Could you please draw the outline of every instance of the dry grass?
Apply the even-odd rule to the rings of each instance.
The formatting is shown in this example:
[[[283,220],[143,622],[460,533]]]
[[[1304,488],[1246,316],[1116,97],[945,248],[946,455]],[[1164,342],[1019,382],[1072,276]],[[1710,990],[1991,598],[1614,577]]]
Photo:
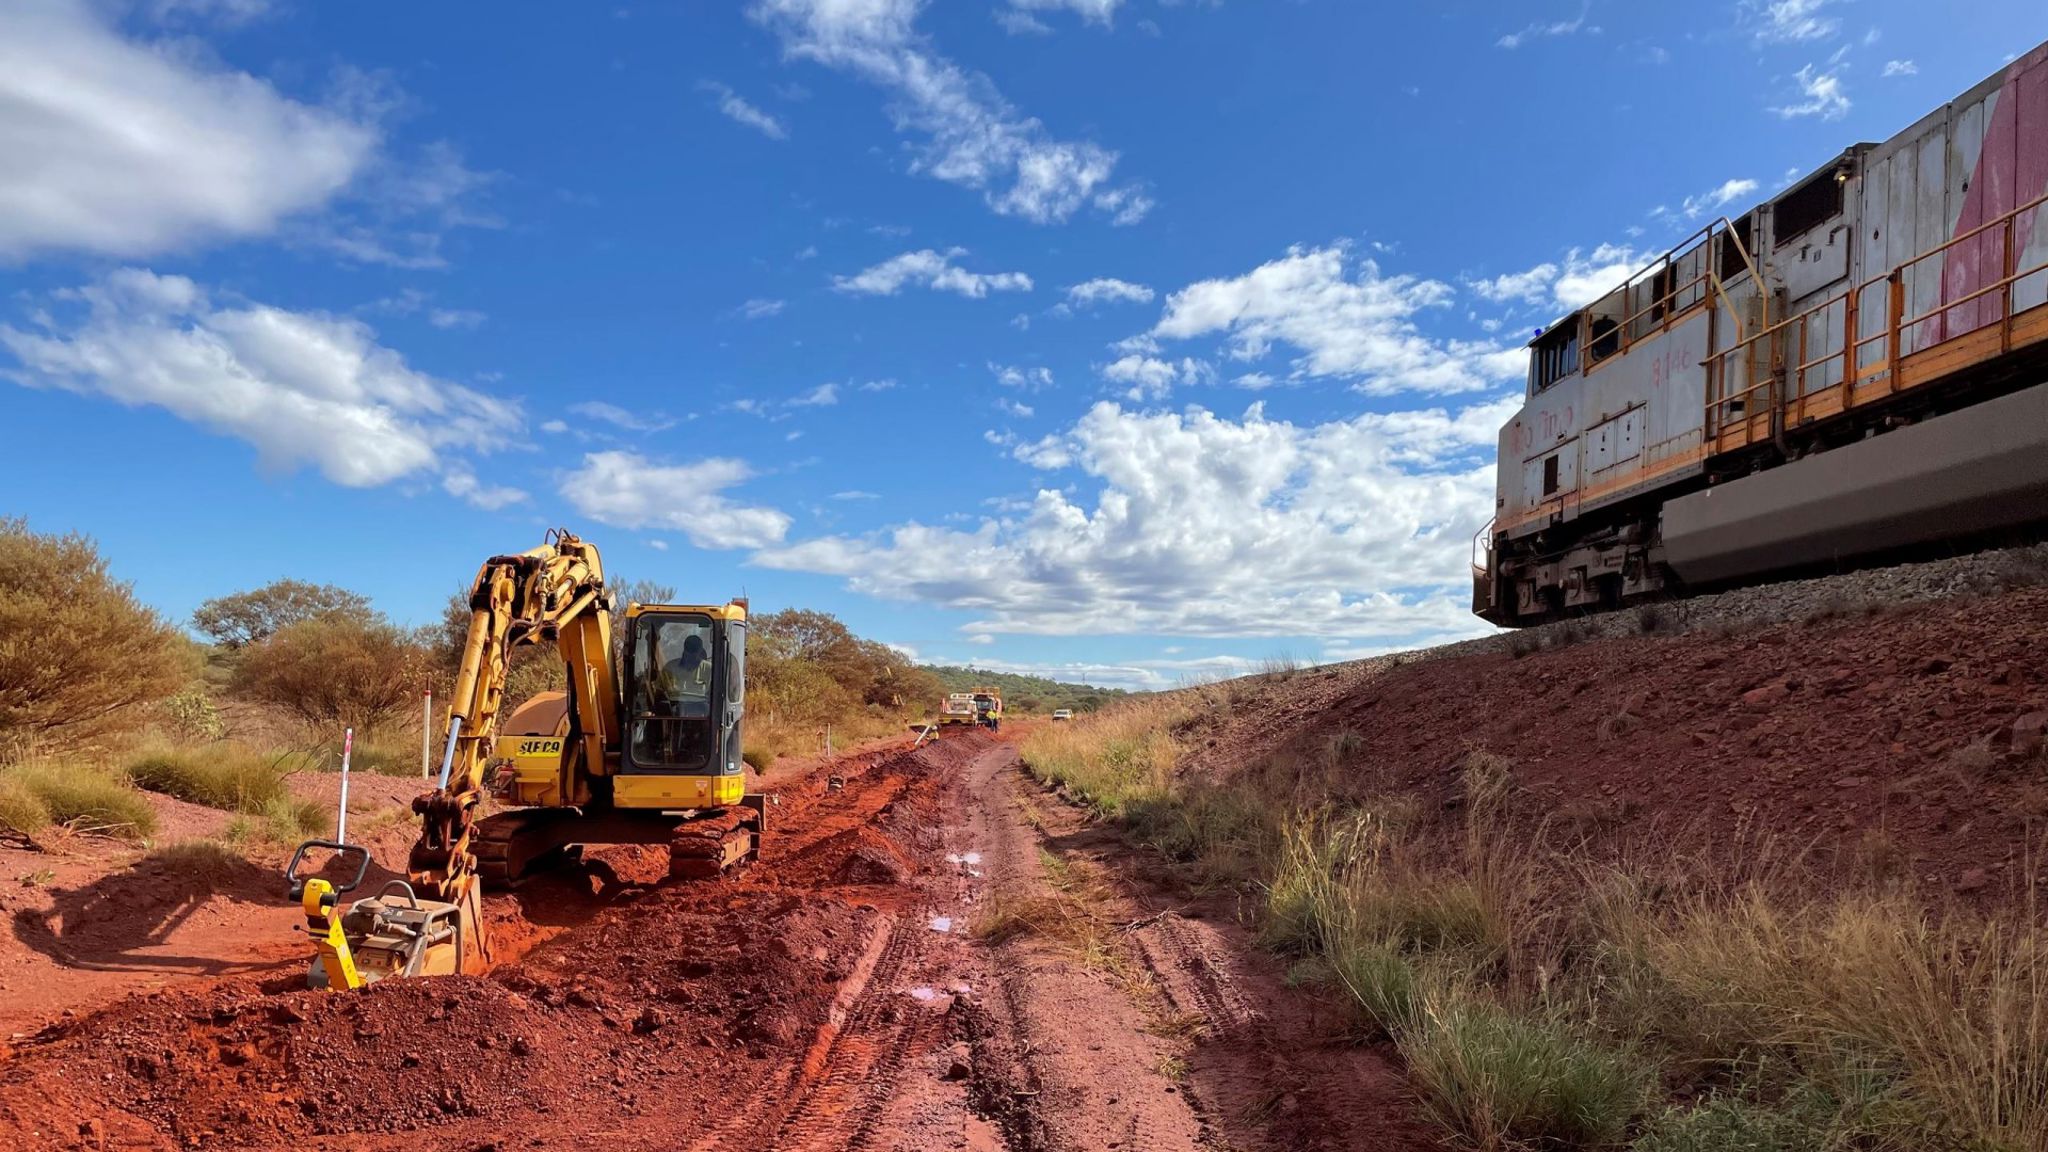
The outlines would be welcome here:
[[[156,747],[147,750],[128,761],[124,770],[129,780],[141,788],[210,807],[233,812],[258,812],[274,800],[288,796],[287,779],[303,761],[297,754],[265,754],[234,745],[216,744],[193,748]]]
[[[1512,763],[1479,749],[1460,764],[1463,833],[1419,818],[1412,799],[1350,797],[1328,788],[1324,763],[1305,763],[1291,773],[1253,767],[1235,781],[1176,780],[1171,760],[1189,705],[1154,699],[1058,729],[1024,748],[1033,769],[1096,811],[1116,817],[1208,878],[1231,876],[1262,894],[1261,941],[1295,960],[1291,976],[1341,992],[1357,1007],[1360,1035],[1395,1038],[1432,1116],[1468,1148],[1632,1149],[1642,1152],[1826,1149],[2048,1149],[2048,939],[2032,909],[1995,921],[1915,894],[1874,864],[1862,889],[1802,897],[1803,860],[1748,840],[1712,859],[1655,858],[1617,868],[1557,850],[1517,807]],[[1062,923],[1058,905],[1026,910],[1030,923]],[[1311,761],[1339,760],[1338,736],[1308,752]]]
[[[53,760],[19,762],[0,769],[0,821],[28,835],[54,825],[78,832],[141,840],[153,835],[158,820],[146,797],[114,774],[90,766]]]

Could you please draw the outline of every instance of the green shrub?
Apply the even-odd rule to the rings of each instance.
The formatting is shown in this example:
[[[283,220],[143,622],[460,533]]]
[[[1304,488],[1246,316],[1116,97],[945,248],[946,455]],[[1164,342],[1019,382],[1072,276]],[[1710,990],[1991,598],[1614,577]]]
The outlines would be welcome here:
[[[146,838],[156,830],[156,816],[146,797],[118,777],[97,769],[58,762],[34,762],[14,765],[0,771],[0,794],[13,797],[9,804],[22,817],[33,822],[37,814],[29,799],[39,806],[47,824],[65,825],[76,830],[136,839]]]
[[[130,586],[113,579],[90,538],[31,533],[24,519],[0,516],[0,739],[55,747],[114,732],[147,715],[145,709],[174,691],[187,674],[178,633],[133,596]]]
[[[170,726],[183,738],[202,741],[218,740],[226,733],[225,723],[213,701],[202,688],[188,687],[165,700],[162,707]]]
[[[1336,943],[1328,949],[1327,960],[1332,977],[1354,1000],[1374,1037],[1396,1037],[1415,1025],[1418,1002],[1417,973],[1410,959],[1391,941],[1356,939]]]
[[[1453,995],[1427,1012],[1421,1024],[1401,1039],[1400,1047],[1430,1113],[1445,1127],[1484,1147],[1499,1147],[1503,1143],[1581,1149],[1612,1147],[1620,1143],[1632,1118],[1645,1106],[1652,1078],[1627,1055],[1588,1043],[1559,1021],[1517,1013]]]
[[[50,823],[49,811],[35,793],[22,781],[10,775],[0,775],[0,826],[27,835],[34,835]]]
[[[187,801],[232,812],[257,812],[274,799],[288,795],[285,781],[291,770],[283,758],[266,756],[222,744],[200,749],[157,749],[143,753],[126,766],[126,775],[136,786]]]

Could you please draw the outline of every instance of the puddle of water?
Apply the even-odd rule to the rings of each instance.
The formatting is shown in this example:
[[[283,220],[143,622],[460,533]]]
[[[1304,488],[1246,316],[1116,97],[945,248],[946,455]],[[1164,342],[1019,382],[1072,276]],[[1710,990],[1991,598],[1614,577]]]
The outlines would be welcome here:
[[[908,990],[908,995],[921,1002],[929,1003],[935,1000],[939,994],[936,990],[928,987],[916,987]]]
[[[981,863],[981,854],[977,852],[968,852],[963,854],[959,853],[950,853],[946,855],[947,862],[959,865],[977,865]]]
[[[947,916],[935,916],[930,919],[929,926],[933,932],[947,933],[952,931],[953,923],[952,918]]]

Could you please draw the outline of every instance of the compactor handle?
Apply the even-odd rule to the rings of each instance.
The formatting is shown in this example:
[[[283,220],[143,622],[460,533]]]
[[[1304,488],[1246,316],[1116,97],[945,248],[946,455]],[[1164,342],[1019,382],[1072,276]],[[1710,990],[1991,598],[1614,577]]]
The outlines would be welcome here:
[[[347,883],[335,885],[335,893],[345,893],[358,887],[366,875],[370,862],[370,853],[366,847],[325,840],[314,839],[303,842],[297,847],[285,871],[286,877],[291,886],[291,897],[296,899],[302,890],[303,880],[296,872],[310,850],[323,849],[332,851],[344,859],[353,856],[357,861],[354,875]]]

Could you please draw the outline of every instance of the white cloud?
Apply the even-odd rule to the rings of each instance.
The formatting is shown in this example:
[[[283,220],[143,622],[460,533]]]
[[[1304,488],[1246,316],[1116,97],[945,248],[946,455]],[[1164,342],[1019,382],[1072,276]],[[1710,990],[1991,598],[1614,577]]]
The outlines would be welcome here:
[[[879,494],[863,490],[848,490],[833,493],[830,498],[839,501],[860,501],[875,500],[880,498]]]
[[[896,389],[899,385],[895,379],[881,379],[864,382],[859,387],[862,392],[882,392]]]
[[[737,310],[736,315],[748,320],[756,320],[778,316],[786,308],[786,300],[756,298],[745,301]]]
[[[786,127],[774,116],[753,105],[735,92],[730,86],[715,80],[700,81],[699,89],[714,94],[718,110],[733,121],[756,130],[773,140],[785,140],[789,136]]]
[[[968,298],[984,298],[991,291],[1030,291],[1034,281],[1025,273],[973,273],[954,265],[953,260],[966,254],[966,249],[954,248],[943,253],[930,249],[905,253],[868,268],[853,276],[834,277],[834,289],[850,294],[869,295],[895,295],[907,284],[955,293]]]
[[[565,421],[558,419],[551,419],[541,424],[539,428],[541,432],[558,435],[565,433],[570,429]]]
[[[1175,386],[1190,386],[1214,383],[1216,375],[1213,365],[1190,358],[1183,358],[1177,362],[1131,353],[1100,369],[1102,376],[1109,381],[1127,385],[1126,398],[1137,401],[1165,399]]]
[[[1032,418],[1036,413],[1032,407],[1006,397],[999,397],[996,402],[996,407],[1001,411],[1010,416],[1022,419]]]
[[[484,312],[471,309],[430,308],[427,317],[429,324],[438,329],[473,329],[482,325],[487,318]]]
[[[589,418],[611,424],[624,430],[643,433],[659,432],[675,426],[676,421],[658,413],[637,413],[605,401],[585,401],[569,405],[570,412]]]
[[[467,464],[455,463],[444,467],[442,480],[444,491],[481,509],[494,511],[529,499],[529,493],[514,487],[489,485],[479,480]]]
[[[1499,275],[1489,280],[1467,281],[1467,287],[1482,298],[1495,303],[1520,302],[1534,304],[1549,298],[1550,290],[1561,270],[1556,263],[1544,262],[1522,272]]]
[[[470,169],[456,147],[444,141],[427,144],[410,160],[401,161],[383,153],[375,156],[329,214],[286,228],[286,238],[294,245],[328,251],[351,263],[410,269],[440,269],[449,264],[441,249],[445,233],[458,228],[502,228],[505,221],[475,206],[478,196],[498,178],[497,174]],[[378,94],[354,97],[354,102],[384,111],[403,100],[382,94],[379,79],[356,79],[355,86],[376,89]]]
[[[668,550],[669,546],[666,541],[659,539],[649,539],[644,543],[650,548],[659,552],[664,552]]]
[[[1840,30],[1840,20],[1822,14],[1835,0],[1742,0],[1741,9],[1752,30],[1752,35],[1758,44],[1791,44],[1831,38]]]
[[[1359,643],[1415,643],[1481,632],[1469,611],[1469,542],[1492,505],[1493,449],[1499,427],[1520,401],[1510,395],[1452,412],[1441,409],[1368,414],[1312,427],[1268,419],[1257,405],[1236,421],[1194,407],[1182,412],[1134,412],[1100,402],[1062,435],[1021,451],[1057,450],[1099,487],[1090,503],[1065,489],[1043,488],[1025,511],[986,520],[973,532],[909,522],[874,535],[825,537],[762,551],[752,561],[769,567],[837,575],[858,592],[975,613],[965,632],[1077,635],[1132,634],[1342,638]]]
[[[653,528],[683,532],[695,546],[710,549],[763,548],[782,541],[791,519],[776,509],[733,502],[723,494],[754,475],[742,460],[712,457],[687,465],[662,464],[631,452],[607,451],[586,454],[582,467],[561,479],[560,492],[580,514],[611,526],[635,530]]]
[[[377,150],[380,135],[372,123],[343,111],[293,102],[262,80],[206,62],[194,52],[125,39],[103,21],[104,6],[80,0],[11,0],[0,6],[0,157],[0,263],[66,250],[129,258],[191,248],[202,242],[270,234],[289,218],[324,206],[364,170]]]
[[[891,112],[899,132],[923,138],[912,164],[913,171],[981,192],[991,210],[1040,223],[1060,223],[1090,204],[1119,222],[1135,222],[1150,208],[1150,201],[1132,189],[1111,185],[1118,154],[1093,143],[1056,140],[1037,119],[1022,114],[1005,100],[986,76],[967,71],[931,50],[928,40],[914,29],[924,0],[751,0],[749,15],[778,34],[786,57],[811,60],[858,76],[894,94]]]
[[[311,312],[299,313],[255,303],[216,306],[201,287],[187,278],[125,267],[84,288],[59,292],[56,313],[83,312],[65,319],[39,309],[37,331],[0,326],[0,342],[21,364],[7,375],[19,383],[109,398],[127,406],[163,408],[182,419],[250,443],[266,468],[282,471],[310,464],[334,482],[351,487],[377,486],[416,473],[450,472],[455,450],[490,452],[523,431],[519,406],[414,370],[358,319]]]
[[[1602,30],[1597,26],[1588,26],[1585,22],[1590,9],[1590,0],[1587,0],[1576,17],[1566,20],[1532,23],[1519,31],[1501,36],[1496,42],[1496,47],[1514,50],[1531,38],[1569,36],[1584,30],[1591,34],[1597,34]]]
[[[1009,0],[1010,5],[1016,10],[1050,11],[1066,10],[1075,12],[1087,22],[1096,23],[1106,27],[1111,25],[1115,13],[1124,0]]]
[[[1030,35],[1041,36],[1052,34],[1053,28],[1029,13],[1015,9],[993,9],[990,14],[997,24],[1012,36]]]
[[[1587,254],[1576,248],[1568,252],[1564,268],[1553,286],[1554,303],[1562,310],[1571,311],[1593,303],[1624,282],[1650,259],[1649,253],[1640,253],[1626,245],[1601,244]]]
[[[1852,106],[1840,79],[1840,69],[1824,73],[1818,72],[1814,64],[1806,64],[1796,74],[1796,81],[1805,99],[1798,103],[1772,107],[1772,111],[1782,118],[1789,119],[1817,115],[1824,120],[1834,120],[1846,115]]]
[[[1054,379],[1050,369],[1043,366],[1032,366],[1026,367],[1003,365],[991,362],[987,366],[1002,386],[1034,391],[1053,386]]]
[[[1887,61],[1882,70],[1881,77],[1888,78],[1917,75],[1918,70],[1915,62],[1911,60],[1901,60],[1895,59]]]
[[[1426,338],[1414,324],[1418,313],[1449,303],[1455,293],[1447,284],[1405,275],[1385,276],[1373,260],[1351,261],[1344,245],[1319,248],[1293,247],[1287,254],[1240,277],[1199,282],[1167,297],[1163,319],[1148,333],[1118,348],[1142,354],[1156,350],[1160,343],[1222,333],[1230,336],[1230,357],[1247,362],[1263,359],[1275,344],[1287,344],[1302,353],[1292,361],[1293,376],[1349,378],[1358,390],[1375,395],[1411,391],[1446,393],[1480,390],[1522,374],[1510,368],[1495,344]]]
[[[990,646],[996,642],[996,637],[989,633],[977,633],[965,637],[965,642],[980,646]]]
[[[790,399],[787,403],[792,406],[807,407],[832,406],[839,402],[838,383],[828,382]]]
[[[1113,278],[1097,278],[1067,288],[1067,303],[1078,308],[1103,303],[1148,303],[1154,299],[1155,293],[1150,287]]]
[[[1761,186],[1757,180],[1744,178],[1731,178],[1710,191],[1694,196],[1686,196],[1682,203],[1681,210],[1688,220],[1697,219],[1705,212],[1719,209],[1754,193]]]
[[[185,20],[210,21],[232,26],[246,23],[262,18],[271,12],[270,0],[148,0],[141,8],[151,19],[159,23],[177,23]]]

